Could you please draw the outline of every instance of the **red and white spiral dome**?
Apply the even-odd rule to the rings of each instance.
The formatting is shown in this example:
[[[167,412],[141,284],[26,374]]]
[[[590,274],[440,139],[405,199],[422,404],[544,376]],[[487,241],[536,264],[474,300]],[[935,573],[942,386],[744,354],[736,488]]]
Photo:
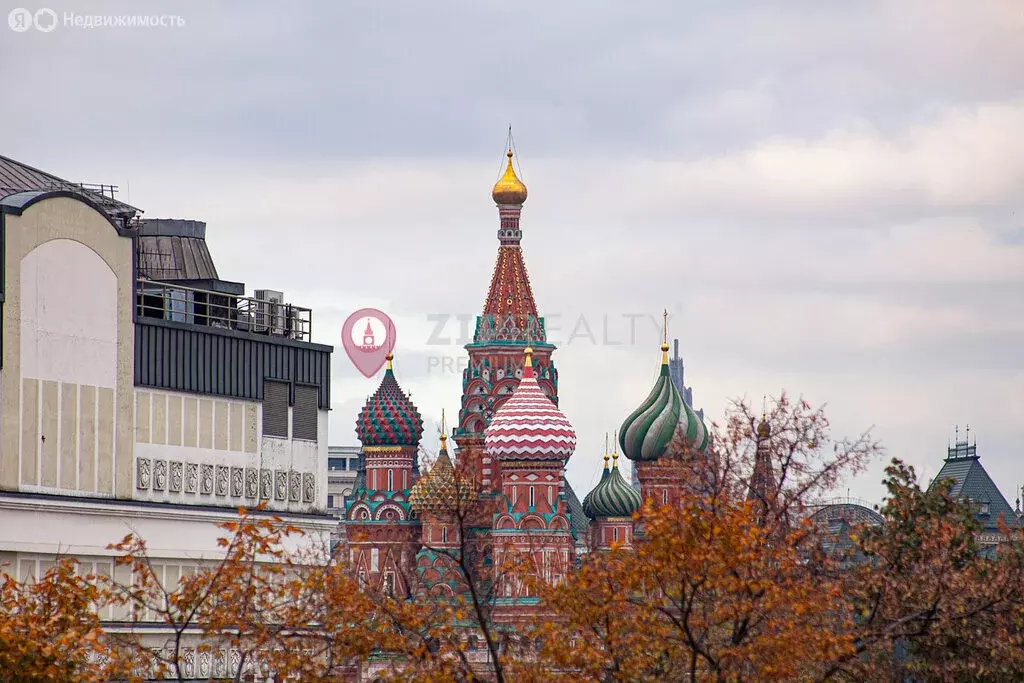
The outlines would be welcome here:
[[[532,364],[532,348],[525,349],[525,360],[523,376],[515,391],[497,411],[485,431],[485,447],[489,456],[504,460],[566,460],[573,454],[576,444],[576,434],[569,420],[543,392],[534,376]]]

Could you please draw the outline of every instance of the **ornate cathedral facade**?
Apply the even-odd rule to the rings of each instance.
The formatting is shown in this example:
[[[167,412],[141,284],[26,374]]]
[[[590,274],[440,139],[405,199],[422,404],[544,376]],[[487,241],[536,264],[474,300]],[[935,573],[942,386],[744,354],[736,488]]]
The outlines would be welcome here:
[[[674,504],[679,498],[681,469],[674,464],[685,454],[704,454],[710,438],[701,415],[693,411],[671,377],[667,342],[661,346],[661,371],[647,398],[625,419],[598,485],[580,502],[565,477],[565,466],[577,446],[575,430],[559,407],[557,370],[527,274],[520,221],[528,190],[513,169],[513,152],[509,150],[506,170],[491,192],[499,214],[497,259],[482,313],[477,318],[473,341],[465,347],[470,359],[463,375],[460,409],[450,436],[443,424],[438,459],[421,475],[417,454],[423,434],[423,419],[395,376],[390,355],[382,382],[359,413],[355,429],[362,445],[364,473],[346,506],[343,534],[344,551],[366,586],[399,597],[444,599],[464,593],[467,581],[479,579],[486,584],[495,622],[510,622],[530,612],[538,602],[527,581],[501,571],[513,556],[544,582],[557,583],[589,552],[630,549],[638,532],[633,517],[647,498],[658,504]],[[619,449],[635,466],[640,490],[632,488],[619,469]],[[449,436],[457,446],[454,461],[447,448]]]

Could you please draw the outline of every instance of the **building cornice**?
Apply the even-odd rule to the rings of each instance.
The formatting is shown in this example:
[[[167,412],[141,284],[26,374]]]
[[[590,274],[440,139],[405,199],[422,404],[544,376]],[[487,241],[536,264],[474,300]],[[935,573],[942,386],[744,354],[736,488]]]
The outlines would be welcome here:
[[[168,520],[169,513],[178,521],[217,522],[238,517],[238,508],[228,507],[186,505],[151,501],[131,501],[108,498],[94,498],[36,493],[0,491],[0,510],[18,510],[36,512],[56,512],[119,518]],[[259,510],[247,507],[248,514],[258,517],[278,517],[287,522],[299,522],[305,526],[322,527],[319,531],[330,531],[336,527],[336,519],[327,514],[296,513],[278,510]]]

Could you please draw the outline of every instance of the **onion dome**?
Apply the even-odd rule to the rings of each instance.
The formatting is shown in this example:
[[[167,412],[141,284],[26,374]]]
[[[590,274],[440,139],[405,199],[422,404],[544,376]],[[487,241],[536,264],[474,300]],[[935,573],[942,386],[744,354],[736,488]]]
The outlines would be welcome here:
[[[532,348],[526,347],[523,376],[515,391],[496,412],[485,432],[485,447],[488,454],[502,460],[566,460],[573,454],[576,443],[576,435],[568,419],[542,391],[534,375],[532,364]]]
[[[423,429],[423,421],[416,407],[401,389],[394,375],[392,366],[393,354],[386,355],[387,363],[386,372],[380,385],[376,391],[367,401],[358,416],[356,424],[356,433],[363,446],[415,446],[419,444]]]
[[[634,461],[655,461],[667,452],[670,446],[675,453],[693,447],[702,453],[708,446],[709,434],[703,422],[686,403],[670,377],[668,358],[668,344],[662,343],[662,364],[658,378],[648,397],[623,423],[619,437],[619,442],[625,456]]]
[[[756,434],[758,438],[771,438],[771,428],[768,422],[767,423],[766,415],[762,414],[761,420],[756,429]]]
[[[456,512],[459,504],[469,502],[471,495],[471,489],[468,482],[457,480],[453,465],[447,451],[447,438],[443,413],[439,455],[432,468],[413,485],[409,497],[410,506],[417,512]]]
[[[618,465],[618,452],[613,454],[613,466],[609,474],[606,468],[607,476],[603,476],[597,486],[588,494],[583,505],[583,510],[591,519],[613,517],[631,517],[641,506],[642,502],[641,495],[626,482],[620,472]]]
[[[518,177],[514,171],[512,161],[513,153],[510,149],[507,153],[508,162],[505,172],[492,189],[492,197],[496,204],[503,205],[522,205],[527,199],[527,188]]]

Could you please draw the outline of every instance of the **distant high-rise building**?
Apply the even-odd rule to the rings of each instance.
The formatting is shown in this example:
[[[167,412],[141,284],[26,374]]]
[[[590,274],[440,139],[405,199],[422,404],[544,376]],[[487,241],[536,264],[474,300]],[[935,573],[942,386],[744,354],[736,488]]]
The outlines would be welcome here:
[[[360,469],[361,448],[357,445],[350,446],[328,446],[328,473],[327,508],[330,513],[344,517],[344,502],[356,488],[356,479]]]
[[[669,360],[669,371],[670,379],[682,396],[685,402],[691,409],[693,408],[692,387],[685,386],[684,375],[684,367],[683,360],[679,353],[679,339],[673,339],[673,355]],[[631,485],[636,491],[640,491],[640,486],[639,479],[637,475],[637,466],[634,461],[631,468]],[[702,422],[704,418],[703,409],[694,411]]]

